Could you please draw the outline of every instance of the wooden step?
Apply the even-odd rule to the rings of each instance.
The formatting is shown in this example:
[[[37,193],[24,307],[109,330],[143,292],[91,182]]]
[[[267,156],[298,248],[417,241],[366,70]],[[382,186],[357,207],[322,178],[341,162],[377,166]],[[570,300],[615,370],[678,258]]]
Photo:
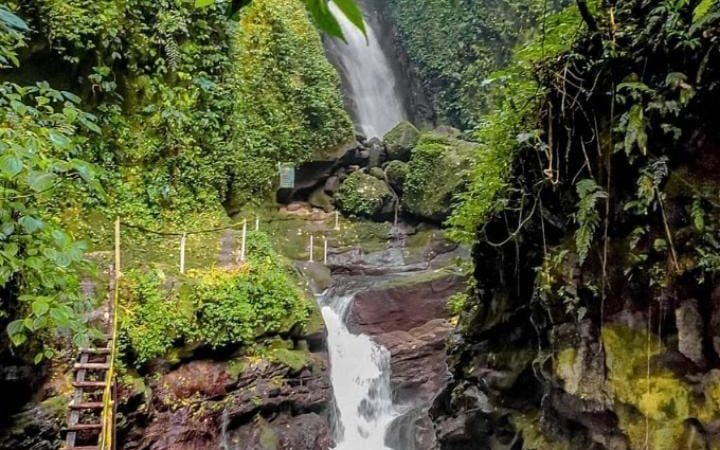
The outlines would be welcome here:
[[[111,349],[109,348],[81,348],[79,353],[84,353],[98,355],[107,355],[111,353]]]
[[[74,446],[70,447],[64,447],[60,449],[62,450],[99,450],[99,446]]]
[[[98,430],[102,429],[102,424],[97,423],[99,424],[78,424],[69,426],[64,429],[67,431],[79,431],[94,430]]]
[[[104,405],[103,402],[83,402],[81,403],[74,403],[70,405],[71,410],[72,409],[103,409]]]
[[[74,369],[77,370],[85,369],[90,370],[107,370],[111,367],[109,363],[77,363],[74,365]]]
[[[77,381],[73,383],[73,387],[77,388],[86,389],[101,389],[106,387],[107,385],[105,381]]]

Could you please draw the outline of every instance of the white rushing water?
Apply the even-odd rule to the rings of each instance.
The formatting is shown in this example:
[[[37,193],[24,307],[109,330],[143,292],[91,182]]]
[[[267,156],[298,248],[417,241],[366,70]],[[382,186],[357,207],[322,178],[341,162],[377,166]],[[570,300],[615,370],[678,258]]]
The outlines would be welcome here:
[[[408,120],[396,76],[374,30],[366,24],[367,37],[340,12],[334,3],[330,1],[329,6],[339,22],[348,44],[338,41],[330,43],[347,81],[346,92],[354,106],[355,119],[357,127],[368,137],[381,137],[402,121]]]
[[[345,313],[352,300],[352,295],[343,295],[339,297],[325,299],[326,305],[322,310],[328,332],[328,345],[332,369],[331,377],[334,394],[339,415],[337,419],[337,443],[336,450],[392,450],[384,445],[386,430],[390,424],[399,414],[393,409],[390,381],[390,355],[388,350],[372,341],[368,336],[351,334],[344,322]]]

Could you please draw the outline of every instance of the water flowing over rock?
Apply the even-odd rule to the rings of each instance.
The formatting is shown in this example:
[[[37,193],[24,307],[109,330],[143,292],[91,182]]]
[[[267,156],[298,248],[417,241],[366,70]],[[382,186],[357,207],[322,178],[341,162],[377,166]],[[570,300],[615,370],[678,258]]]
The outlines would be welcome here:
[[[338,40],[327,40],[326,48],[342,75],[348,107],[360,131],[367,137],[381,137],[399,123],[409,118],[406,103],[398,75],[391,64],[389,52],[382,47],[381,43],[371,22],[366,21],[366,36],[358,29],[330,2],[329,6],[337,17],[348,44]]]

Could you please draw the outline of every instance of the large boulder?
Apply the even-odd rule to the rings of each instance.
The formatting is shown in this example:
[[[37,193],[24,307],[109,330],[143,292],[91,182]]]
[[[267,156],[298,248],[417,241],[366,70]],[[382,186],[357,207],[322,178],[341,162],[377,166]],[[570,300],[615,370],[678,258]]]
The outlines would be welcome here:
[[[410,159],[412,150],[418,142],[420,138],[420,133],[417,128],[408,122],[402,122],[385,135],[383,140],[389,159],[394,160],[407,161]]]
[[[352,216],[369,218],[377,220],[384,220],[390,218],[394,212],[396,199],[386,182],[361,171],[355,171],[345,180],[335,196],[335,202],[337,206],[344,214]]]
[[[402,192],[404,183],[408,172],[408,164],[404,162],[395,160],[389,162],[385,167],[385,175],[388,182],[391,186],[396,192]]]
[[[407,175],[403,187],[403,208],[414,216],[434,222],[441,222],[448,217],[451,212],[454,196],[465,190],[471,165],[472,154],[476,148],[475,144],[438,134],[428,134],[423,136],[412,152],[412,157],[409,163]]]

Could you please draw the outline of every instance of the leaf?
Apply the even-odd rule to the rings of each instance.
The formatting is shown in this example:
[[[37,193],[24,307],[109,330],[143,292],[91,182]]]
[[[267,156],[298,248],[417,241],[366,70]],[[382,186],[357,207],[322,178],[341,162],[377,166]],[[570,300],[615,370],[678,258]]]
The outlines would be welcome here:
[[[14,346],[18,346],[24,343],[28,339],[24,332],[25,328],[23,320],[16,320],[9,323],[7,327],[7,332]]]
[[[78,104],[80,104],[82,100],[80,97],[70,92],[66,91],[61,91],[62,96],[73,103]]]
[[[204,8],[213,5],[215,2],[215,0],[195,0],[195,8]]]
[[[29,31],[29,28],[25,22],[19,17],[11,12],[6,8],[4,6],[0,6],[0,23],[4,24],[6,27],[13,28],[20,31],[25,32]]]
[[[33,171],[28,174],[27,178],[27,182],[31,189],[36,192],[41,192],[50,189],[53,185],[56,179],[56,175],[52,173],[36,171]]]
[[[49,311],[49,304],[46,298],[38,298],[32,305],[32,312],[37,316],[41,316],[45,314]]]
[[[365,22],[361,11],[356,4],[355,0],[332,0],[333,2],[338,8],[350,21],[353,24],[364,34],[366,34]]]
[[[701,21],[716,4],[717,0],[702,0],[695,8],[693,12],[693,23],[697,23]]]
[[[337,20],[330,10],[327,4],[327,0],[304,0],[307,8],[318,27],[329,35],[345,40],[342,30]]]
[[[627,127],[624,142],[624,146],[626,154],[630,155],[635,145],[638,147],[643,155],[647,155],[647,142],[646,123],[643,108],[641,104],[634,104],[627,114]]]
[[[0,160],[0,169],[4,173],[10,178],[14,177],[22,171],[23,165],[22,161],[14,155],[4,155]]]
[[[33,360],[35,365],[39,364],[44,358],[44,353],[42,352],[38,352],[35,356]]]
[[[49,136],[50,140],[56,145],[61,148],[67,148],[71,142],[69,138],[63,134],[59,132],[54,130],[49,130]]]
[[[18,223],[24,228],[27,233],[33,233],[43,228],[44,224],[40,220],[30,216],[24,216],[19,219]]]

